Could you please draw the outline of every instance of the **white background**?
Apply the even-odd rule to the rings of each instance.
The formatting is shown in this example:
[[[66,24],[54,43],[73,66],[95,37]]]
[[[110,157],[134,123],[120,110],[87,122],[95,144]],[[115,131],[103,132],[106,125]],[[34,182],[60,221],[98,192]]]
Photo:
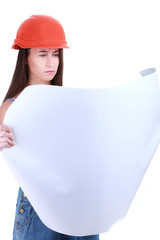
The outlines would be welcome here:
[[[1,4],[0,13],[0,42],[1,50],[0,65],[1,69],[0,88],[0,102],[2,102],[11,80],[15,65],[17,55],[17,51],[11,49],[12,44],[16,34],[17,29],[22,22],[31,15],[36,14],[44,14],[53,16],[61,22],[64,28],[70,49],[64,50],[64,86],[79,87],[109,87],[124,84],[139,77],[138,71],[150,67],[155,67],[159,77],[160,75],[160,9],[158,5],[158,1],[152,0],[149,1],[145,0],[111,0],[113,1],[101,0],[97,1],[91,0],[83,0],[79,1],[71,0],[66,0],[24,1],[16,0],[14,1],[6,1]],[[160,239],[159,221],[160,215],[160,190],[159,186],[160,180],[160,176],[159,172],[160,168],[160,148],[158,148],[155,154],[139,189],[126,217],[121,221],[117,223],[107,232],[100,235],[101,240],[133,239],[139,240],[143,239],[148,240],[152,239],[156,240]],[[13,227],[17,194],[18,188],[18,184],[8,169],[0,154],[0,239],[7,240],[11,240]]]

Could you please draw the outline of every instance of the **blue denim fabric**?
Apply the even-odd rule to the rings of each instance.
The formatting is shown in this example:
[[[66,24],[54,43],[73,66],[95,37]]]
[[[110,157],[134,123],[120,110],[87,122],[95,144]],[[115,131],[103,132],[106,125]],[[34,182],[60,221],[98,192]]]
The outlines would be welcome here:
[[[84,237],[71,236],[59,233],[54,231],[50,229],[45,225],[42,222],[31,205],[27,198],[24,194],[21,188],[19,188],[19,190],[16,207],[16,213],[14,226],[13,235],[13,240],[99,240],[99,235],[83,236]]]

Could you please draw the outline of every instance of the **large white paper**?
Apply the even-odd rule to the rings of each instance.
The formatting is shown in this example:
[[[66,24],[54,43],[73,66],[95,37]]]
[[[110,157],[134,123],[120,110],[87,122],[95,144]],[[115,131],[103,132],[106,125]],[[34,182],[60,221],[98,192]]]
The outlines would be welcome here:
[[[160,90],[155,68],[142,71],[140,79],[118,87],[93,89],[84,89],[45,85],[33,85],[25,88],[8,110],[4,119],[4,123],[13,129],[16,145],[11,148],[4,148],[2,153],[9,167],[42,221],[50,228],[58,232],[70,235],[80,236],[104,233],[117,221],[125,216],[148,166],[159,143],[160,137]]]

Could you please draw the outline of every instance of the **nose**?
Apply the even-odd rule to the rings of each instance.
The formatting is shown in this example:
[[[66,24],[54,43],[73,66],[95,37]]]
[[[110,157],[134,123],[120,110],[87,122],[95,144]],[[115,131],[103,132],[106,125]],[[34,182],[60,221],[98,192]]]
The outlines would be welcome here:
[[[46,66],[49,67],[53,67],[54,65],[54,61],[52,56],[48,56]]]

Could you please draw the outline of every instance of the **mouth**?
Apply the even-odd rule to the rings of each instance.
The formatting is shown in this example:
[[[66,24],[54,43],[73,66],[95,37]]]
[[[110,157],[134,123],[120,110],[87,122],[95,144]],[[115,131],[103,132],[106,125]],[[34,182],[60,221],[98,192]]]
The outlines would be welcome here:
[[[50,71],[52,70],[48,71],[45,71],[46,74],[54,74],[56,72],[54,71]]]

